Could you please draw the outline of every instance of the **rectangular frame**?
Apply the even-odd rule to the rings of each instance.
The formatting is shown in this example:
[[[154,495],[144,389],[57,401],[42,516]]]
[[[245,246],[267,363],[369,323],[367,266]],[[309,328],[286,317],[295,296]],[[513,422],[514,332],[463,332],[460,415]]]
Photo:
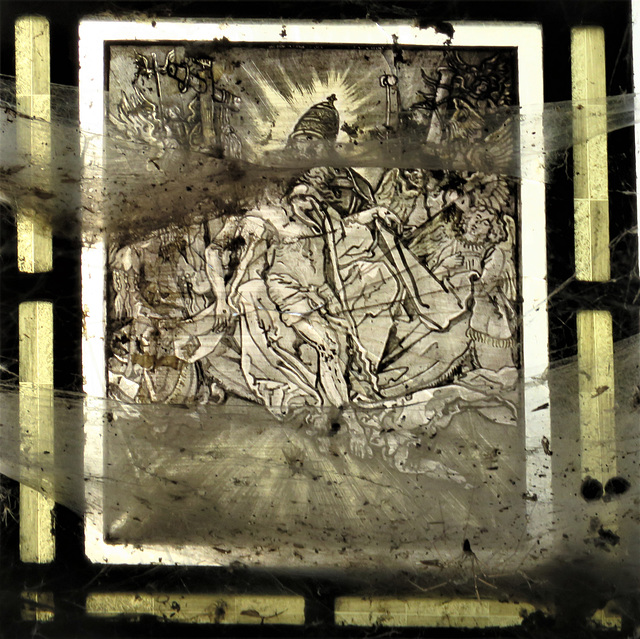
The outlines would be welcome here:
[[[537,409],[548,403],[548,390],[545,379],[548,362],[544,161],[543,148],[535,141],[541,139],[543,98],[541,29],[536,25],[500,23],[485,24],[457,23],[451,43],[455,47],[509,47],[517,49],[519,97],[523,117],[520,129],[521,167],[521,237],[527,237],[527,250],[522,250],[520,261],[522,276],[522,346],[525,396],[524,409],[526,452],[527,532],[540,548],[548,548],[553,541],[551,521],[552,498],[550,466],[542,442],[550,437],[549,411]],[[104,165],[104,126],[105,46],[108,42],[153,41],[207,41],[224,38],[233,43],[274,43],[282,41],[282,33],[286,32],[286,43],[390,46],[444,46],[448,44],[446,35],[400,23],[376,24],[361,22],[297,22],[284,25],[280,22],[258,22],[152,21],[130,22],[106,20],[84,20],[80,26],[80,120],[83,131],[91,136],[85,152],[85,173],[98,187],[100,178],[93,167]],[[105,348],[106,304],[106,245],[102,239],[83,249],[82,261],[83,310],[86,318],[83,339],[83,358],[84,390],[88,397],[85,426],[85,473],[90,477],[104,477],[103,415],[106,411],[103,400],[107,397]],[[103,510],[87,513],[85,524],[85,545],[87,558],[97,563],[155,563],[187,565],[220,565],[220,557],[203,546],[184,546],[172,549],[149,544],[134,548],[105,541]]]

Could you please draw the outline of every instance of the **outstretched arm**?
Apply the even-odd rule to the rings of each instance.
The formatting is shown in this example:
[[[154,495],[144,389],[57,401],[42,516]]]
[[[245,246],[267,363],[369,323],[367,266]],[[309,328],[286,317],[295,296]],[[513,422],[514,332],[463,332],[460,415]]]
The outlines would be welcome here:
[[[228,306],[225,282],[225,269],[222,261],[221,254],[226,244],[234,238],[237,232],[237,220],[229,217],[216,235],[213,242],[206,247],[204,252],[205,262],[205,273],[215,297],[214,302],[191,318],[190,322],[198,327],[194,330],[188,331],[197,335],[212,330],[222,330],[227,324],[232,313]],[[200,320],[208,318],[213,315],[213,325],[208,321],[203,325]]]
[[[251,211],[242,221],[239,231],[244,243],[238,264],[229,282],[227,298],[233,307],[237,294],[238,288],[243,281],[249,268],[255,261],[259,241],[265,239],[267,235],[267,225],[265,221],[251,214]]]
[[[402,222],[394,212],[383,206],[376,206],[353,214],[344,219],[345,224],[356,223],[369,226],[376,220],[388,228],[397,233],[401,233],[403,225]]]

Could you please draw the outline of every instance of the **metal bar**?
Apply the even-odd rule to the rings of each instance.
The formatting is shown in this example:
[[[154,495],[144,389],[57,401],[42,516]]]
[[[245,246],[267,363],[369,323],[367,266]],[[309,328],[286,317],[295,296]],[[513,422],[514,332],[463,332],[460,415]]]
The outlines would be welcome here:
[[[576,275],[577,279],[587,281],[609,281],[610,274],[608,176],[607,137],[607,124],[604,33],[602,27],[574,27],[571,36],[572,85],[572,97],[574,109],[574,188]]]
[[[449,628],[515,627],[521,625],[525,617],[537,611],[549,614],[554,611],[525,602],[511,602],[483,599],[407,597],[403,598],[379,597],[338,597],[335,603],[335,625],[369,627],[367,626]],[[593,622],[602,628],[620,629],[622,621],[620,615],[606,609],[602,609],[595,612],[591,618]]]
[[[264,624],[302,625],[305,620],[305,599],[299,596],[254,595],[196,594],[120,592],[121,593],[92,593],[88,595],[86,602],[87,615],[99,617],[122,617],[131,619],[142,615],[152,615],[166,620],[185,623]]]
[[[20,151],[29,159],[34,187],[46,190],[51,149],[50,131],[47,124],[50,119],[50,82],[49,23],[45,18],[37,16],[23,16],[15,22],[16,92],[18,111],[29,117],[20,119],[17,136]],[[46,450],[53,456],[53,315],[51,302],[26,302],[19,306],[19,358],[21,449],[39,453]],[[20,554],[22,562],[47,563],[53,561],[55,553],[53,529],[53,500],[30,487],[21,484],[20,495]],[[51,228],[38,212],[19,203],[17,217],[17,233],[18,267],[20,271],[28,273],[46,272],[52,270],[52,241]]]
[[[581,464],[583,477],[591,477],[605,484],[607,479],[616,476],[615,441],[615,396],[612,330],[612,317],[608,311],[581,311],[577,313],[578,345],[579,405],[581,436]]]
[[[20,152],[29,162],[29,168],[32,173],[33,186],[45,192],[49,181],[48,169],[51,150],[51,137],[48,125],[51,115],[50,78],[49,24],[47,19],[39,16],[25,16],[18,19],[15,24],[16,96],[18,112],[28,117],[19,119],[17,123],[17,141]],[[20,271],[30,273],[46,272],[52,269],[52,239],[50,226],[36,210],[19,203],[17,217],[18,265]]]
[[[574,111],[574,151],[575,272],[578,280],[604,282],[610,278],[608,176],[605,48],[604,31],[600,26],[572,28],[571,35],[572,91]],[[605,311],[580,311],[577,316],[579,389],[579,402],[581,433],[581,460],[583,477],[589,476],[603,483],[616,474],[615,447],[615,394],[612,327],[611,313]]]
[[[339,597],[335,603],[335,623],[339,625],[360,626],[374,626],[454,628],[512,627],[521,625],[524,617],[537,609],[532,604],[457,598],[450,599],[410,597],[406,598],[378,597],[367,598],[355,597]]]
[[[53,409],[53,311],[51,302],[24,302],[19,305],[19,326],[20,422],[22,459],[31,461],[47,451],[50,460],[54,453]],[[31,487],[21,484],[20,489],[20,557],[23,562],[36,563],[50,563],[55,555],[55,543],[53,531],[53,499]],[[41,478],[40,487],[49,494],[53,494],[51,479]]]

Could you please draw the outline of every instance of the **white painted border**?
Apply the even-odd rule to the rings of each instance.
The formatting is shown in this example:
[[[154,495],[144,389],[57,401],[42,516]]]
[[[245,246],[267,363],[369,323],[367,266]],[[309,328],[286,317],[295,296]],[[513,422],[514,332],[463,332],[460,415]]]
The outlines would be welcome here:
[[[548,366],[548,330],[546,272],[545,172],[542,139],[543,90],[542,35],[539,25],[516,23],[461,23],[454,23],[453,46],[516,47],[518,52],[518,83],[524,123],[521,127],[522,182],[521,187],[521,244],[527,243],[521,259],[523,306],[523,355],[524,363],[527,491],[538,499],[528,502],[528,530],[531,537],[540,541],[540,547],[548,546],[551,540],[551,469],[541,445],[542,437],[550,437],[550,410],[533,410],[549,401],[546,373]],[[104,122],[104,43],[111,41],[208,41],[226,37],[230,42],[331,43],[370,45],[393,45],[443,46],[448,38],[430,29],[421,29],[402,23],[342,22],[296,23],[241,21],[214,23],[205,21],[167,20],[127,22],[108,20],[87,20],[80,23],[80,128],[92,138],[85,151],[85,177],[97,179],[93,167],[102,165]],[[83,360],[84,390],[88,397],[85,421],[85,476],[100,478],[103,474],[103,451],[101,403],[106,396],[105,327],[105,243],[100,241],[82,251],[82,301],[86,319],[86,329],[83,336]],[[205,546],[184,546],[174,550],[163,545],[146,545],[138,548],[104,543],[102,508],[87,511],[85,523],[85,553],[92,562],[133,564],[153,563],[193,565],[215,565],[214,553]],[[99,202],[91,202],[90,208],[99,208]],[[88,503],[95,498],[95,494],[87,495]],[[280,35],[286,25],[286,38]]]
[[[633,69],[633,78],[635,98],[634,112],[637,114],[640,108],[640,99],[637,97],[640,92],[640,0],[632,0],[631,4],[632,18],[632,47]],[[637,194],[640,193],[640,124],[637,120],[637,117],[634,117],[635,124],[634,128],[635,138],[636,162],[636,193],[637,223],[639,247],[639,270],[640,268],[640,201]]]

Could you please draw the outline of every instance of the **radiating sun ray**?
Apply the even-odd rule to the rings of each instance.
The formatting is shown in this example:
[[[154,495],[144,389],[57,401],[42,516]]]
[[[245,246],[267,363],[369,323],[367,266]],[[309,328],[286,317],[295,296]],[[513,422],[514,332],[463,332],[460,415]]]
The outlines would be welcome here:
[[[364,110],[374,108],[380,97],[369,89],[378,84],[376,78],[379,72],[375,69],[364,75],[355,72],[351,64],[341,68],[332,68],[323,73],[313,69],[296,78],[283,71],[279,73],[273,69],[269,70],[261,68],[253,61],[244,65],[244,70],[255,86],[260,99],[246,103],[246,114],[252,123],[257,142],[267,151],[281,149],[285,144],[298,119],[312,106],[325,100],[332,94],[336,96],[336,106],[340,115],[340,123],[354,122]]]

